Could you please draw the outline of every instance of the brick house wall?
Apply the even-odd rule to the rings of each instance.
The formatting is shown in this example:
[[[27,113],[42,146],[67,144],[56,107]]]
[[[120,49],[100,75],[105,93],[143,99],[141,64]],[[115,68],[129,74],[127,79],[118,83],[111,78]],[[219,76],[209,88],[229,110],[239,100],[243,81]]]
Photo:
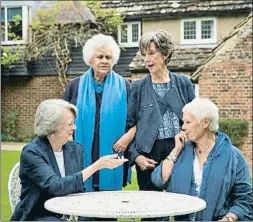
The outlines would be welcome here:
[[[1,102],[2,132],[4,131],[7,121],[7,117],[11,110],[16,109],[18,110],[17,126],[16,131],[17,129],[18,134],[30,136],[33,135],[34,129],[34,118],[36,110],[41,101],[52,98],[61,98],[63,91],[57,76],[37,76],[30,79],[9,77],[9,79],[2,79],[1,98]]]
[[[234,37],[226,43],[223,49],[219,51],[211,62],[207,63],[202,70],[198,80],[199,84],[199,92],[201,97],[208,97],[218,106],[221,118],[226,119],[247,120],[249,123],[249,131],[248,135],[244,140],[244,144],[240,148],[244,154],[250,166],[252,166],[252,26],[251,22],[242,30],[241,30],[235,38]]]

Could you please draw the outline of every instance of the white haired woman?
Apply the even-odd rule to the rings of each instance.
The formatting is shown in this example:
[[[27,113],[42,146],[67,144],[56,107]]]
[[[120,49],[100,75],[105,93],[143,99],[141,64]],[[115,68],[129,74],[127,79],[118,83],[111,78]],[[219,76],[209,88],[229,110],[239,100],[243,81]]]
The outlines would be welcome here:
[[[190,214],[176,217],[175,219],[182,221],[188,220],[207,221],[219,220],[220,221],[234,221],[238,220],[245,221],[252,221],[252,188],[249,168],[244,156],[240,150],[233,146],[228,136],[223,133],[218,131],[219,126],[218,124],[219,116],[217,106],[207,98],[197,98],[183,107],[183,123],[182,130],[175,138],[175,147],[170,154],[155,170],[152,174],[152,180],[155,185],[168,191],[177,193],[186,194],[199,197],[206,201],[207,205],[206,209],[197,213]]]
[[[31,221],[35,220],[50,221],[57,221],[61,220],[62,215],[47,211],[44,207],[44,202],[51,198],[80,192],[84,192],[83,186],[83,182],[87,180],[90,176],[99,170],[104,169],[113,169],[123,164],[128,159],[118,159],[116,154],[102,157],[88,167],[84,169],[83,148],[80,144],[73,142],[73,133],[76,128],[74,121],[77,114],[77,110],[75,106],[66,101],[58,99],[44,100],[39,106],[36,112],[35,121],[35,133],[39,136],[23,148],[20,159],[20,171],[19,175],[21,182],[21,192],[20,201],[17,205],[10,221],[25,220]]]
[[[97,34],[86,42],[83,49],[83,58],[85,63],[90,66],[89,70],[80,77],[75,78],[71,80],[62,98],[76,105],[79,111],[76,121],[77,128],[75,132],[75,140],[84,146],[85,168],[95,161],[101,156],[118,152],[126,157],[128,144],[131,142],[135,134],[136,128],[132,127],[126,134],[127,100],[128,90],[131,83],[112,70],[113,65],[117,63],[120,53],[119,47],[113,38],[109,36],[101,34]],[[103,170],[95,174],[85,182],[85,188],[87,192],[92,191],[119,190],[127,184],[128,168],[128,162],[124,167],[120,167],[114,170]]]

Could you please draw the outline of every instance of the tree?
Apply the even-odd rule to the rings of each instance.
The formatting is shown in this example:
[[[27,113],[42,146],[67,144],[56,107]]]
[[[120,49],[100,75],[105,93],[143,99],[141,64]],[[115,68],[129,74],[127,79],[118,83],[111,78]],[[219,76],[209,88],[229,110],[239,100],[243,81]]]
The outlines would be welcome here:
[[[72,61],[71,54],[71,47],[80,45],[83,46],[87,39],[97,33],[112,34],[117,30],[118,25],[122,23],[123,19],[119,13],[112,9],[101,9],[101,2],[89,1],[58,1],[57,3],[53,4],[51,8],[38,10],[37,15],[30,27],[31,33],[31,42],[27,44],[25,55],[26,61],[38,60],[49,54],[56,58],[56,68],[60,83],[64,90],[67,84],[66,73],[68,68],[68,64]],[[85,18],[84,13],[88,14],[89,8],[97,20],[93,21],[91,17]]]

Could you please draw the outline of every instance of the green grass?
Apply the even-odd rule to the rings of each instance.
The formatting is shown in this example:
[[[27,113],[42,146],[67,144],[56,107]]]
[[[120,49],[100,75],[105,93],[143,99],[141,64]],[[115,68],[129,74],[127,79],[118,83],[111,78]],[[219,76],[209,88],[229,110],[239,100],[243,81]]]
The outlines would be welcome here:
[[[2,149],[1,154],[1,195],[1,221],[9,221],[10,218],[12,214],[11,211],[9,203],[8,190],[8,178],[11,170],[14,165],[19,161],[20,155],[20,151],[3,151]],[[137,190],[138,188],[136,178],[136,172],[133,172],[132,177],[132,183],[123,189],[125,190]]]
[[[10,218],[12,214],[11,211],[9,203],[8,190],[8,178],[11,170],[14,165],[19,161],[20,155],[20,151],[1,151],[1,221],[9,221]]]

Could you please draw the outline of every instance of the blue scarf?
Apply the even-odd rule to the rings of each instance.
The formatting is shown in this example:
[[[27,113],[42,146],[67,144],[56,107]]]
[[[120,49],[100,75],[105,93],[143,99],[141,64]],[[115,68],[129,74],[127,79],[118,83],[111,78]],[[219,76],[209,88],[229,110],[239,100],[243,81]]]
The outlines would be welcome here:
[[[100,130],[99,134],[100,136],[99,140],[100,148],[100,157],[110,154],[113,154],[113,145],[125,132],[127,112],[127,96],[125,80],[119,75],[112,70],[107,76],[105,81],[100,112]],[[85,168],[92,164],[91,154],[95,123],[96,105],[93,74],[93,69],[91,68],[81,76],[79,85],[77,101],[78,114],[76,120],[75,141],[81,143],[84,148],[84,166]],[[99,190],[122,190],[123,174],[123,165],[112,170],[108,169],[101,169],[99,175]],[[92,182],[92,176],[84,182],[84,187],[87,192],[93,191]]]

